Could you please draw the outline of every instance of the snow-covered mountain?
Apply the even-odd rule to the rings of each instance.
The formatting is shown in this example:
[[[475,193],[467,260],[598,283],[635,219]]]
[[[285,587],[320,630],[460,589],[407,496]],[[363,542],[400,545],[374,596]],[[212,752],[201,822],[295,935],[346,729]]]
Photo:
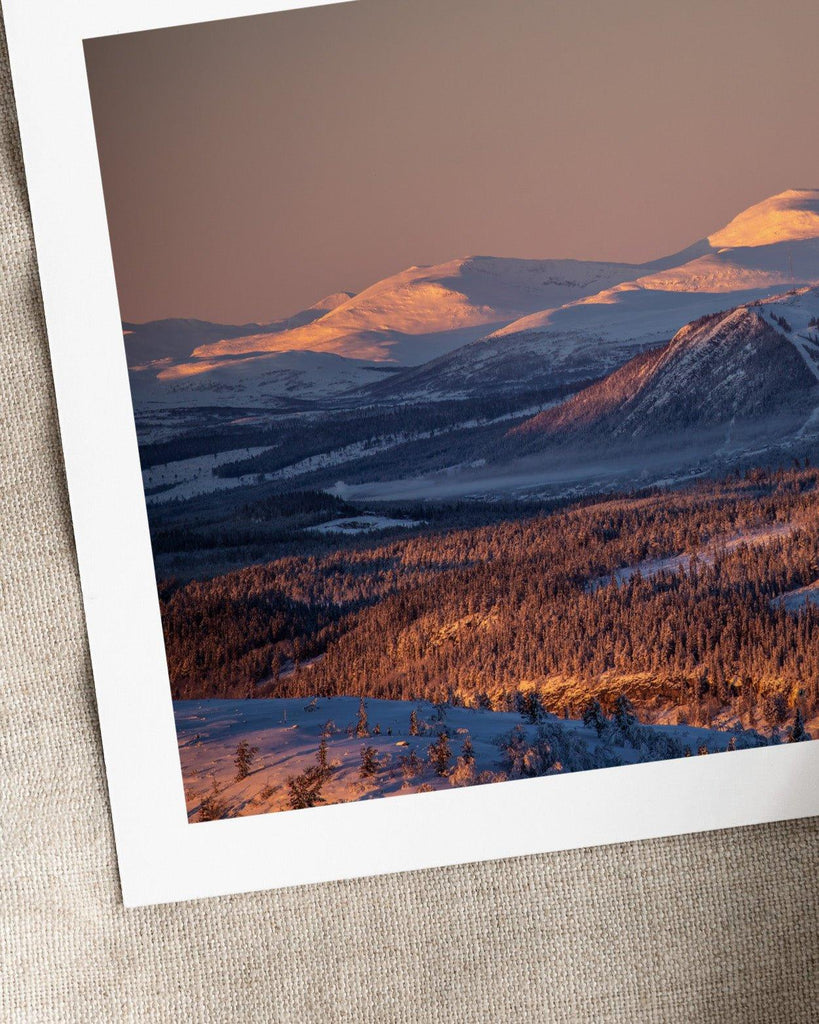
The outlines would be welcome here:
[[[819,235],[819,189],[791,189],[775,195],[741,212],[724,228],[709,237],[709,244],[718,250],[727,247],[755,247],[783,242],[816,239]]]
[[[129,368],[138,369],[154,364],[160,367],[188,361],[195,349],[227,339],[239,338],[261,333],[272,334],[284,332],[311,323],[353,297],[351,292],[339,292],[327,296],[311,306],[289,317],[264,325],[256,323],[232,325],[187,318],[170,318],[142,323],[122,323],[127,359]]]
[[[819,440],[819,288],[813,286],[702,316],[678,330],[671,341],[633,357],[603,378],[497,434],[475,431],[415,456],[408,450],[376,474],[343,477],[332,492],[350,501],[448,500],[469,497],[563,497],[680,482],[712,473],[816,457]]]
[[[165,406],[255,405],[261,402],[296,399],[320,399],[364,386],[382,376],[372,370],[371,364],[323,352],[283,350],[263,360],[251,356],[223,359],[200,360],[193,357],[194,350],[229,339],[243,338],[261,333],[269,336],[294,330],[318,320],[353,297],[349,291],[331,294],[292,316],[264,325],[255,324],[229,325],[192,319],[166,319],[139,324],[122,323],[132,394],[136,407],[143,410]]]
[[[640,268],[634,265],[563,260],[522,260],[472,256],[429,267],[412,267],[376,283],[311,324],[282,333],[262,331],[249,336],[228,338],[200,346],[194,354],[197,359],[210,360],[223,357],[291,350],[327,351],[349,358],[417,365],[489,333],[529,313],[589,295],[632,277]]]
[[[364,400],[431,399],[464,394],[510,392],[583,381],[609,373],[636,355],[668,342],[681,327],[697,318],[819,282],[819,190],[787,190],[744,211],[722,229],[679,253],[642,265],[586,261],[469,257],[429,267],[412,267],[376,283],[356,296],[341,292],[277,324],[228,326],[189,321],[165,321],[144,325],[126,325],[126,340],[136,401],[246,404],[299,393],[306,398],[335,397],[365,387]]]
[[[612,370],[632,356],[668,341],[681,326],[700,316],[819,282],[819,190],[789,190],[759,203],[740,214],[724,228],[659,267],[588,296],[526,316],[426,366],[395,377],[388,386],[394,394],[415,394],[481,390],[488,387],[514,389],[532,383],[560,383],[593,377]]]
[[[559,405],[546,410],[516,428],[512,435],[528,445],[557,440],[564,442],[622,443],[637,439],[650,439],[687,432],[707,432],[715,428],[752,423],[755,429],[767,421],[771,439],[805,428],[819,402],[819,329],[810,325],[819,315],[819,289],[810,289],[772,301],[744,306],[703,317],[682,328],[666,346],[640,354],[601,381],[585,389]]]
[[[385,374],[376,364],[342,357],[332,353],[306,350],[277,352],[265,355],[163,365],[153,364],[130,371],[130,384],[135,408],[143,413],[155,408],[224,406],[241,407],[275,407],[292,402],[323,402],[357,391],[381,380]]]
[[[599,291],[644,270],[660,271],[669,261],[641,265],[558,260],[543,261],[473,257],[430,267],[414,267],[379,282],[358,295],[339,293],[292,317],[267,326],[228,327],[192,321],[164,321],[139,326],[127,325],[134,396],[138,403],[246,404],[295,395],[317,401],[384,380],[385,374],[377,369],[419,364],[459,347],[533,311]]]
[[[186,360],[198,345],[226,337],[235,337],[262,329],[256,324],[230,325],[185,318],[170,318],[142,323],[122,323],[128,369],[137,370],[153,365],[160,366]]]

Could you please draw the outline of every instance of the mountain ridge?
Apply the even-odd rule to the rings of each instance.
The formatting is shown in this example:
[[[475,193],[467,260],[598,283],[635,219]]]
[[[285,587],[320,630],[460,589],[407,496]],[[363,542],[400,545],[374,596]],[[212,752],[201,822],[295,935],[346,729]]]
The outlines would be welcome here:
[[[641,353],[603,379],[517,426],[508,435],[516,438],[592,442],[631,441],[694,430],[701,430],[770,417],[803,417],[815,406],[819,373],[819,346],[814,363],[809,353],[792,338],[791,324],[778,311],[781,304],[758,304],[706,315],[680,329],[667,345]],[[802,293],[819,311],[819,290]]]
[[[642,265],[578,260],[529,260],[501,257],[468,256],[429,266],[414,266],[380,280],[310,325],[277,336],[264,333],[202,345],[192,353],[198,360],[297,349],[332,352],[347,357],[414,365],[480,337],[544,305],[590,294],[629,278]]]
[[[285,331],[318,320],[339,305],[353,297],[353,293],[343,291],[328,295],[301,311],[265,325],[253,322],[237,325],[202,320],[197,318],[171,317],[141,323],[126,321],[122,324],[129,369],[141,369],[153,364],[169,365],[189,358],[199,345],[227,338],[236,338],[264,332],[272,333]]]

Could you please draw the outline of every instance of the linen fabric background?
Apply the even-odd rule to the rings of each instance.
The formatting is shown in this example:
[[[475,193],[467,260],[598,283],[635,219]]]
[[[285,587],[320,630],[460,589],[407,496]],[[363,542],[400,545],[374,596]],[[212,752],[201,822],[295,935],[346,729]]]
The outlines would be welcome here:
[[[18,1022],[220,1021],[231,1022],[573,1022],[815,1022],[819,1017],[816,990],[819,956],[819,819],[137,910],[122,908],[35,259],[5,44],[1,41],[0,240],[0,567],[0,1020]]]

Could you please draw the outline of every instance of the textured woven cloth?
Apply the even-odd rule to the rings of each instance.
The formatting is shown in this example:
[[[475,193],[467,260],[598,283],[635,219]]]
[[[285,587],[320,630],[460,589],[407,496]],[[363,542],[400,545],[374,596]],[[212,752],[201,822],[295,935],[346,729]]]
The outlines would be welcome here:
[[[2,727],[0,778],[0,1021],[115,1021],[336,1022],[686,1022],[815,1022],[819,950],[819,819],[185,904],[126,911],[121,904],[38,282],[5,50],[0,53],[1,150],[0,157],[0,422],[0,720]]]

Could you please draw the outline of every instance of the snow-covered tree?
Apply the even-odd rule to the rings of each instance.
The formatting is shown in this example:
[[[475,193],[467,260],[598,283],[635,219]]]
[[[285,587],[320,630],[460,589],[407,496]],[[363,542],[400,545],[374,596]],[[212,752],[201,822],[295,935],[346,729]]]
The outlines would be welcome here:
[[[615,722],[623,733],[627,733],[636,720],[633,704],[625,693],[621,693],[618,697],[615,704],[614,717]]]
[[[501,752],[501,763],[511,778],[542,776],[548,773],[582,771],[598,767],[611,766],[620,763],[619,759],[609,748],[593,754],[588,745],[572,731],[566,729],[555,721],[549,720],[539,726],[533,742],[529,741],[523,727],[517,726],[510,732],[497,738],[496,742]]]
[[[417,777],[421,772],[424,764],[413,749],[408,756],[401,758],[400,765],[403,777],[408,780]]]
[[[496,742],[501,751],[502,761],[505,767],[513,777],[521,777],[524,773],[524,760],[528,747],[528,743],[525,731],[520,725],[516,725],[508,734],[498,737]]]
[[[369,736],[369,732],[366,702],[362,696],[360,700],[357,720],[355,730],[355,737],[360,738]]]
[[[532,690],[523,693],[519,692],[516,698],[516,709],[526,721],[532,724],[536,724],[543,718],[544,712],[543,706],[537,691]]]
[[[365,744],[361,749],[361,761],[359,769],[359,777],[364,778],[372,777],[377,774],[379,767],[376,748]]]
[[[302,773],[288,779],[289,799],[291,809],[301,809],[313,807],[320,803],[325,802],[321,792],[326,776],[317,764],[307,769]]]
[[[583,712],[583,719],[584,725],[588,728],[594,729],[600,738],[607,724],[607,720],[597,699],[593,698],[588,701]]]
[[[429,745],[428,754],[430,762],[435,768],[438,775],[444,776],[448,770],[452,755],[447,734],[444,730],[439,736],[438,740]]]
[[[474,759],[468,760],[461,756],[457,760],[453,769],[449,776],[449,782],[452,787],[464,787],[474,785],[477,781],[477,776]]]
[[[417,712],[415,709],[413,709],[410,716],[410,736],[417,736],[419,733],[419,728]]]

